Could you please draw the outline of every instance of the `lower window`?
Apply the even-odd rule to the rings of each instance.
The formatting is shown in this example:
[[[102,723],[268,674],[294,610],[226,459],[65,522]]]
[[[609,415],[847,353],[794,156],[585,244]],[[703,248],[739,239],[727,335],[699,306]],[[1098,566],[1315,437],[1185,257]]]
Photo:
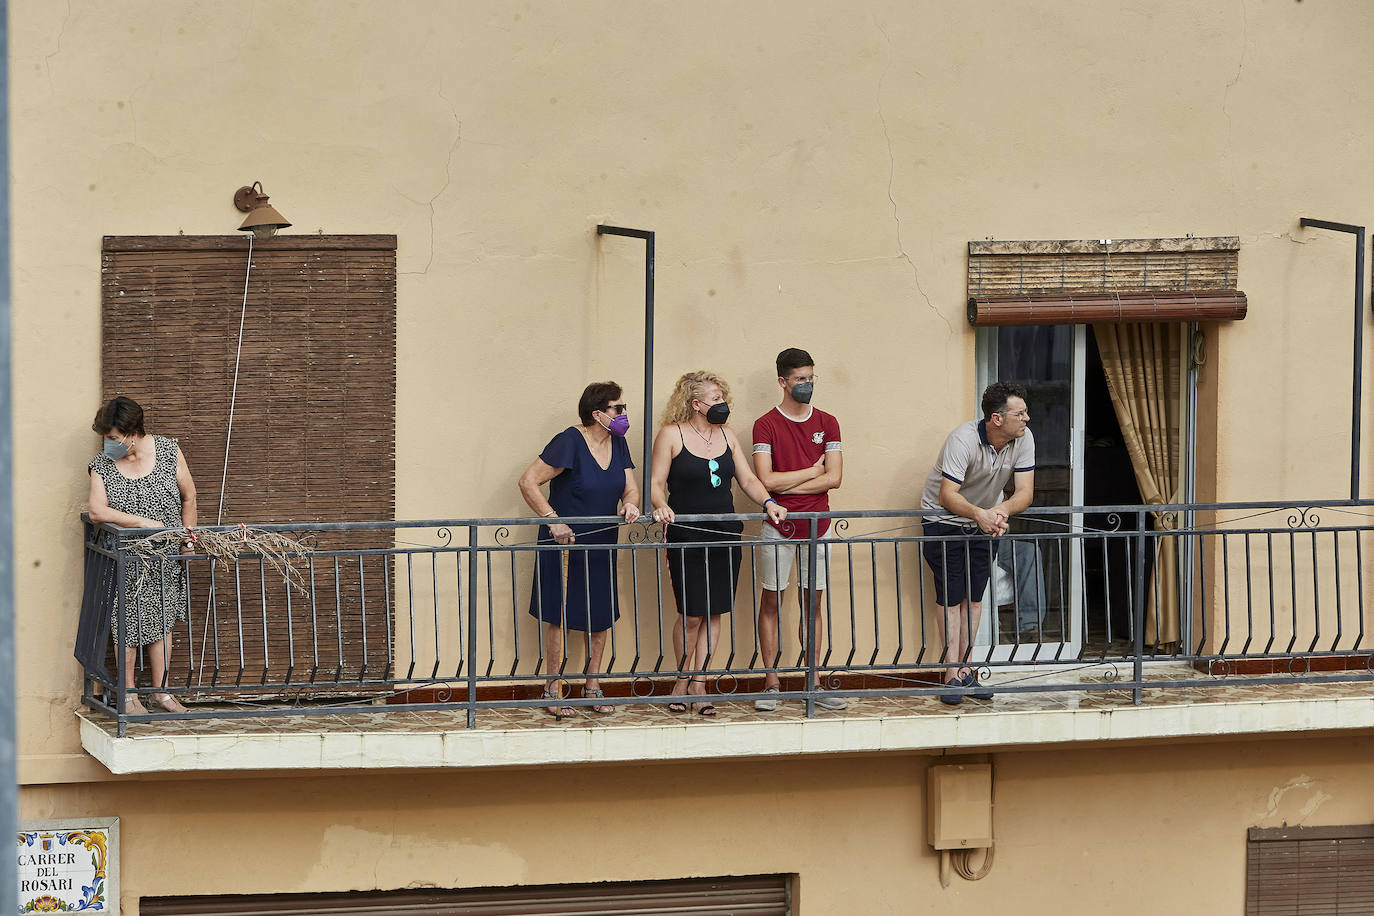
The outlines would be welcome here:
[[[1336,827],[1251,828],[1248,833],[1246,907],[1246,916],[1317,916],[1321,914],[1374,913],[1374,825]]]
[[[654,914],[658,916],[726,916],[745,913],[755,916],[792,916],[790,875],[765,876],[441,890],[317,894],[148,897],[140,899],[140,916],[364,916],[551,916],[555,914]]]

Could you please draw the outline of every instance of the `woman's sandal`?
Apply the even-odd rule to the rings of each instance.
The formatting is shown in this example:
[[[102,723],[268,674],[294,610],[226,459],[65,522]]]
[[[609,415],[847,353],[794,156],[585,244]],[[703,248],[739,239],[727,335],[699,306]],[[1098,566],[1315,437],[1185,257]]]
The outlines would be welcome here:
[[[669,702],[666,707],[668,712],[676,714],[681,714],[687,712],[687,703],[684,701]],[[686,676],[677,676],[676,681],[691,681],[691,678]]]
[[[594,704],[589,707],[593,712],[603,715],[610,715],[616,713],[616,707],[611,704]],[[603,690],[599,689],[588,689],[584,688],[583,694],[585,698],[589,698],[604,699],[605,695]]]
[[[153,694],[151,697],[152,703],[162,711],[172,713],[184,713],[189,711],[186,707],[177,700],[176,697],[170,694]]]
[[[717,716],[717,711],[713,704],[709,701],[694,702],[691,704],[695,713],[700,716],[708,718],[713,718]],[[703,693],[698,696],[705,697],[704,686],[706,682],[704,678],[692,678],[690,683],[699,683],[703,685]]]
[[[551,716],[557,721],[562,721],[563,718],[575,715],[575,711],[571,706],[553,706],[541,707],[547,715]],[[542,692],[542,698],[550,700],[562,700],[561,692],[555,693],[550,687],[545,686]]]

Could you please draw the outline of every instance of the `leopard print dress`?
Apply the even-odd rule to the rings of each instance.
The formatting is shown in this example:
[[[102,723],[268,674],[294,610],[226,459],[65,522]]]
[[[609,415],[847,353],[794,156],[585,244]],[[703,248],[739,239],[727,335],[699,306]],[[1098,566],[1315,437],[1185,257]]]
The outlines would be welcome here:
[[[87,471],[99,474],[104,482],[108,503],[115,510],[155,519],[167,527],[180,527],[182,505],[180,491],[176,481],[178,446],[176,439],[153,435],[156,458],[153,471],[139,478],[127,478],[103,452],[90,461]],[[176,561],[159,563],[161,573],[144,569],[145,564],[126,560],[125,572],[126,616],[125,646],[142,646],[161,640],[171,631],[177,622],[186,619],[184,565]],[[111,634],[118,633],[111,595]]]

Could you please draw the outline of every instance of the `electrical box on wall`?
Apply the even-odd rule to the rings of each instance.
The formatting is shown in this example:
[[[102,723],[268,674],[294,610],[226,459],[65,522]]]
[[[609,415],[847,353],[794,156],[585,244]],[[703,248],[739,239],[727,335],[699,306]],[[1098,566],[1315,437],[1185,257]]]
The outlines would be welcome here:
[[[935,850],[985,848],[992,846],[992,769],[989,763],[936,766],[928,769],[928,786],[929,842]]]

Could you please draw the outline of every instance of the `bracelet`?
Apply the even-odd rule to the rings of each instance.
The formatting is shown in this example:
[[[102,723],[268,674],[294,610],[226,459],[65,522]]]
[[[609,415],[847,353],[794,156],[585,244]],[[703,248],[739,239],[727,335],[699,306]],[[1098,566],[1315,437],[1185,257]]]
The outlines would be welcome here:
[[[777,503],[776,499],[769,497],[764,501],[762,505],[766,507],[769,502]]]
[[[543,518],[554,518],[558,515],[556,511],[554,511],[546,515],[540,516]]]

